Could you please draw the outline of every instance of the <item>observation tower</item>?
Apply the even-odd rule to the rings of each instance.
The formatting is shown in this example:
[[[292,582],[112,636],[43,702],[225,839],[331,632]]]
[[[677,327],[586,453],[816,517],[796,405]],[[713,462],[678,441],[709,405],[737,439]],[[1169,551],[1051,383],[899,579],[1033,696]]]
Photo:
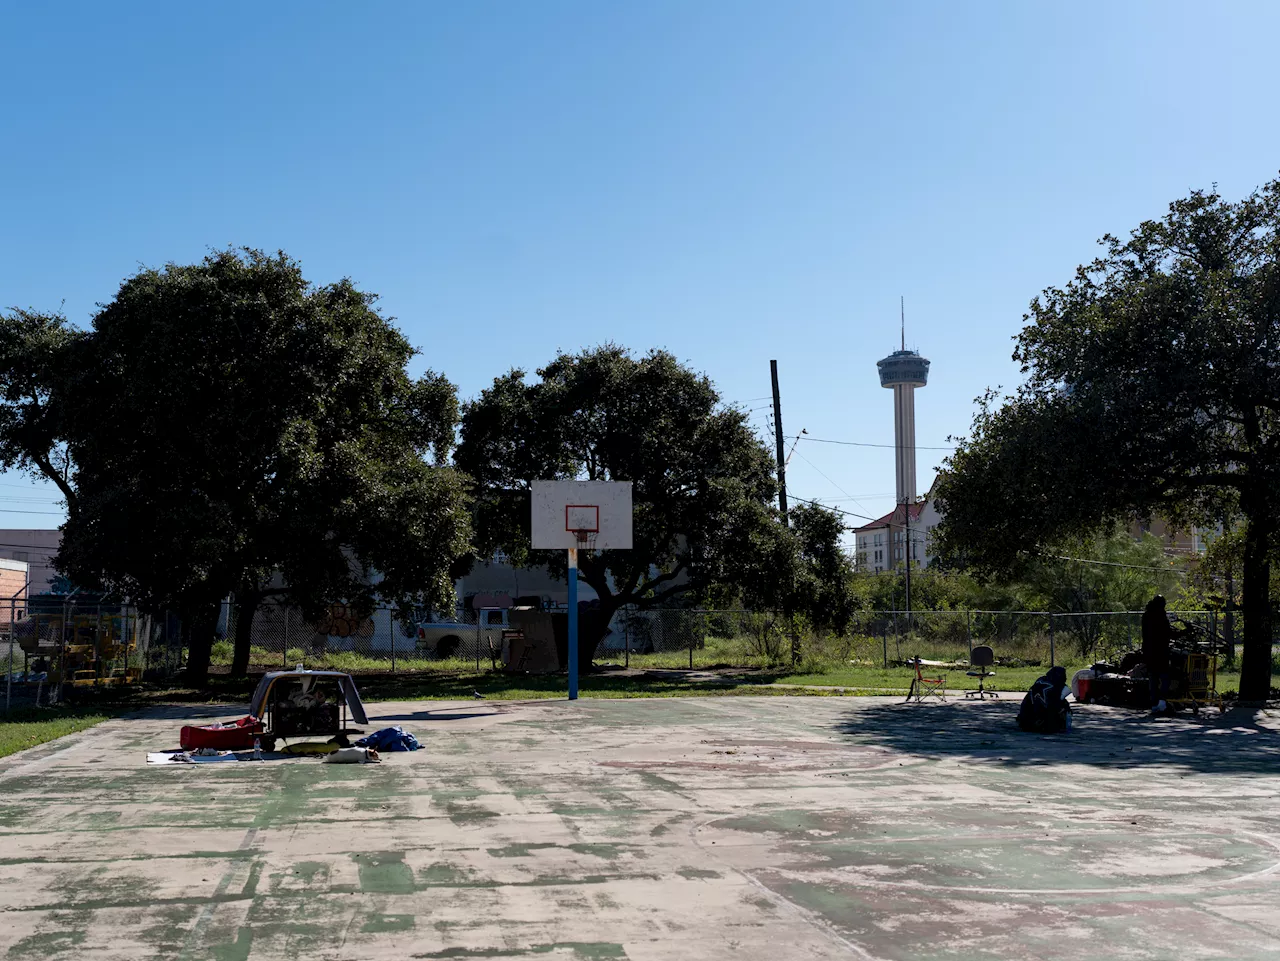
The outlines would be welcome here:
[[[881,386],[894,391],[895,450],[896,472],[896,503],[900,504],[913,502],[917,495],[914,402],[914,389],[926,386],[930,362],[917,352],[905,349],[905,323],[903,319],[901,349],[877,362]]]

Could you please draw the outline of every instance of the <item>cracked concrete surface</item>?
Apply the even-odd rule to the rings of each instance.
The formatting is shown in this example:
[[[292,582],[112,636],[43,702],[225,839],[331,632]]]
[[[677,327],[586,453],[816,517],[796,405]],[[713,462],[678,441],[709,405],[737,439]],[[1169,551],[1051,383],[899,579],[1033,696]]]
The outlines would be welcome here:
[[[1071,737],[1021,735],[1011,724],[1016,702],[903,705],[889,699],[705,697],[682,699],[377,704],[370,707],[371,728],[402,723],[426,748],[369,766],[324,765],[312,758],[191,766],[147,766],[145,753],[174,745],[180,724],[208,710],[167,709],[98,728],[0,761],[0,953],[9,958],[144,959],[622,958],[797,959],[1280,958],[1280,725],[1267,715],[1158,721],[1114,709],[1083,708]]]

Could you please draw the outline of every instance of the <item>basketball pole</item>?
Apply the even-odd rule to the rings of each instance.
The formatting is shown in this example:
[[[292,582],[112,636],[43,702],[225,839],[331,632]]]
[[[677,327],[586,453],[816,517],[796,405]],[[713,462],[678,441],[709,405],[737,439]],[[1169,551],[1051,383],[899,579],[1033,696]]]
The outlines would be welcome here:
[[[578,700],[578,605],[577,601],[578,559],[578,552],[576,548],[569,548],[568,554],[568,700]]]

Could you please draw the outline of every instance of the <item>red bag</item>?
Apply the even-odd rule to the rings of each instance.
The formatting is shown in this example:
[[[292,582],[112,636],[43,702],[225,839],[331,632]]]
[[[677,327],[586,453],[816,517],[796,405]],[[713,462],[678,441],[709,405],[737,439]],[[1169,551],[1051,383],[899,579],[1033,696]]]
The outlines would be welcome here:
[[[247,716],[233,722],[203,726],[183,726],[180,733],[180,745],[183,750],[195,750],[201,748],[212,748],[220,750],[235,750],[252,748],[254,739],[264,733],[264,726],[261,720],[252,716]]]

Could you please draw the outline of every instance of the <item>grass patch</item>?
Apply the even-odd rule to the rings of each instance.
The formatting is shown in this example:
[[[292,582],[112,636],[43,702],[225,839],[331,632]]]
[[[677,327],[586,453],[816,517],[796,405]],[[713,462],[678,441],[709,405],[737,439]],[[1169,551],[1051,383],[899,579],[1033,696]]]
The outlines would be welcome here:
[[[563,675],[511,675],[492,671],[430,675],[401,675],[358,679],[362,697],[369,700],[465,700],[479,693],[486,699],[499,700],[553,699],[567,697],[567,678]],[[583,675],[580,679],[579,690],[581,697],[604,698],[620,698],[758,694],[783,696],[808,693],[801,689],[773,686],[774,675],[764,675],[748,672],[726,674],[715,681],[691,681],[606,673]]]
[[[889,667],[854,665],[848,665],[801,673],[789,673],[779,678],[778,683],[794,684],[833,685],[866,689],[907,690],[915,674],[912,667]],[[1025,691],[1048,669],[1042,666],[1005,668],[996,666],[994,677],[987,678],[984,685],[986,689],[1001,691]],[[979,679],[967,677],[963,669],[924,668],[921,672],[926,676],[937,676],[945,673],[949,690],[977,690]],[[1067,664],[1068,677],[1085,665],[1073,665]]]
[[[0,715],[0,757],[4,757],[18,752],[94,726],[114,716],[117,712],[103,710],[97,707],[75,708],[77,707],[38,709],[31,708],[17,709],[6,715]]]

